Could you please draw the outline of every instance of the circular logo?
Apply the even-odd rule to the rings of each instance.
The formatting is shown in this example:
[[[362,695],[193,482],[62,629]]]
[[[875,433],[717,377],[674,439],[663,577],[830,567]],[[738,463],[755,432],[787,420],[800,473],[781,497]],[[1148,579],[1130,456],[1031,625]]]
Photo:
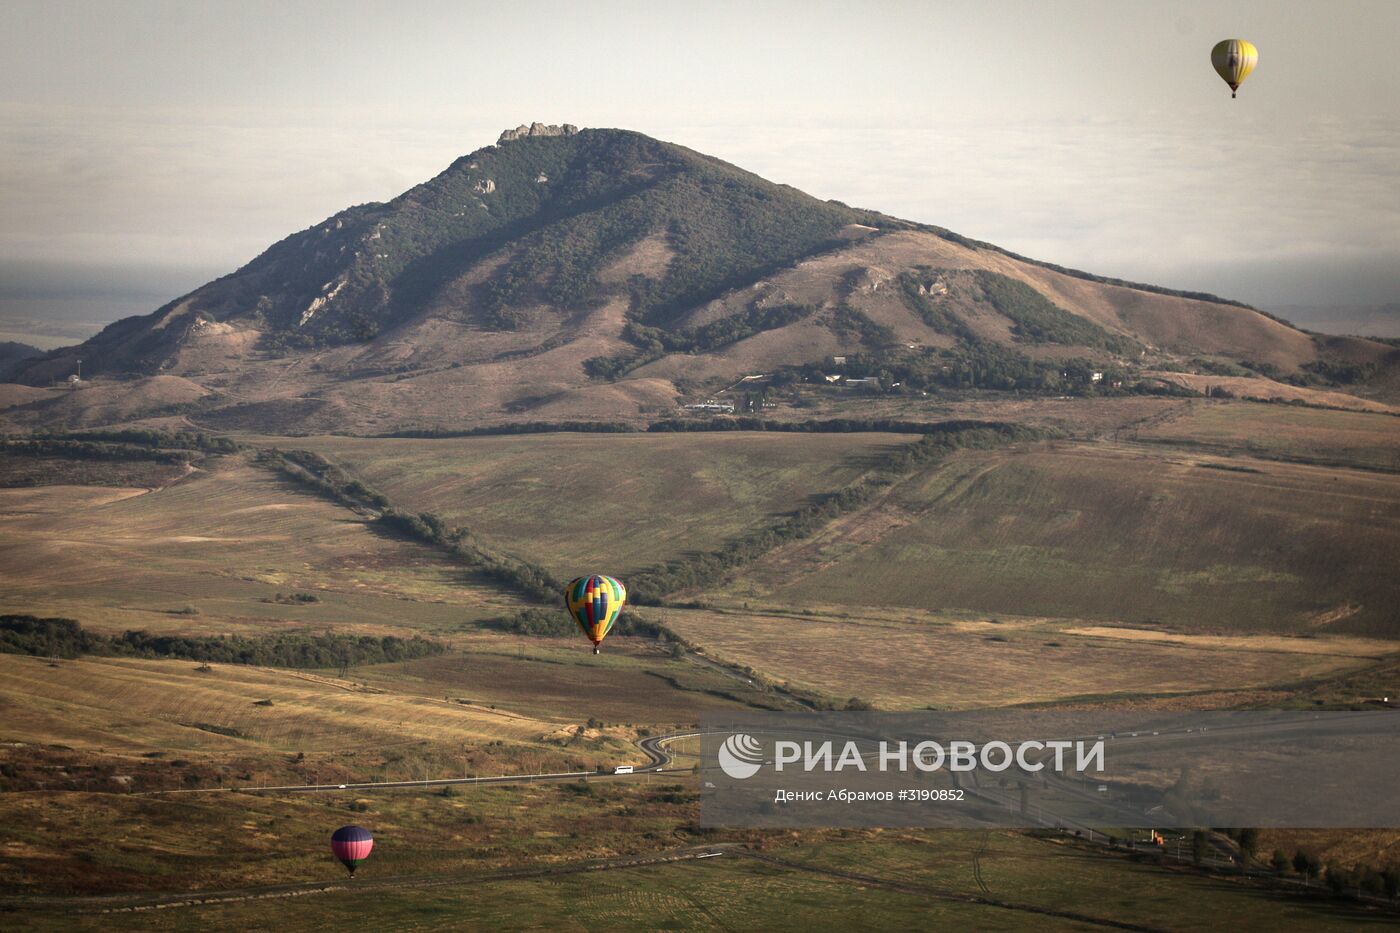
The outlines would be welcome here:
[[[761,743],[749,734],[737,733],[729,736],[720,747],[717,757],[721,768],[726,775],[735,779],[746,779],[757,773],[763,761],[763,753]]]

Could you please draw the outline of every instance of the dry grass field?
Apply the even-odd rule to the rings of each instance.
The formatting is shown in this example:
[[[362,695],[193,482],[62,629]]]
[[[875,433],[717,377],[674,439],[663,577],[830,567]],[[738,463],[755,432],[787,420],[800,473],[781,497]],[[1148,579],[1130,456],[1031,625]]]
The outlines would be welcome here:
[[[1092,619],[1200,632],[1340,632],[1394,637],[1400,586],[1392,570],[1400,559],[1400,476],[1271,461],[1182,454],[1165,447],[1105,443],[1057,443],[988,451],[963,451],[902,485],[871,509],[839,519],[817,536],[773,552],[712,597],[723,603],[817,608],[885,606]]]
[[[1322,463],[1351,465],[1396,471],[1400,469],[1400,419],[1390,415],[1312,409],[1278,405],[1191,399],[1176,415],[1142,428],[1137,436],[1199,449],[1264,457],[1292,458]]]
[[[691,723],[702,713],[775,704],[774,699],[732,677],[691,661],[671,658],[648,640],[610,636],[601,655],[594,657],[584,639],[542,639],[476,634],[462,637],[463,652],[411,661],[356,668],[355,680],[395,693],[459,698],[528,716],[570,721],[595,717],[606,722],[680,726]]]
[[[217,665],[202,673],[195,662],[110,658],[95,658],[51,663],[44,659],[0,654],[0,700],[5,711],[3,734],[6,741],[62,744],[80,750],[137,755],[152,751],[245,753],[254,748],[269,752],[337,752],[350,748],[407,746],[422,742],[459,745],[499,740],[534,744],[572,720],[541,720],[480,705],[385,691],[324,675],[240,665]],[[200,728],[201,723],[237,733],[229,736]]]
[[[455,439],[251,438],[253,442],[312,449],[353,470],[404,508],[434,511],[500,549],[536,560],[563,578],[598,567],[622,575],[693,550],[708,550],[805,503],[809,497],[849,484],[867,469],[871,457],[916,438],[889,434],[706,433],[700,434],[556,434]]]
[[[36,791],[101,791],[113,793],[415,780],[592,770],[648,760],[632,743],[639,729],[620,723],[624,702],[589,704],[584,696],[588,678],[563,676],[547,696],[552,702],[522,703],[542,712],[536,716],[448,691],[465,684],[444,679],[432,685],[444,692],[393,690],[394,682],[423,679],[379,665],[342,679],[331,674],[219,664],[205,667],[194,662],[104,658],[56,662],[23,656],[0,655],[0,786],[20,797]],[[682,676],[657,680],[656,707],[678,719],[694,717],[681,706],[690,697],[707,698],[700,683],[687,690],[675,684]],[[620,715],[607,725],[593,721],[598,708]],[[632,690],[651,679],[640,669],[631,672]],[[724,708],[724,702],[710,696],[710,706]]]
[[[462,787],[445,796],[440,789],[398,789],[372,793],[342,792],[291,794],[229,792],[154,796],[78,793],[0,794],[0,897],[24,893],[49,895],[136,892],[186,892],[280,883],[344,882],[345,870],[329,855],[328,834],[351,821],[372,828],[377,845],[355,882],[371,885],[378,879],[447,871],[470,878],[481,872],[522,865],[548,866],[571,860],[625,855],[701,841],[683,828],[695,815],[695,795],[662,776],[644,775],[626,781]]]
[[[1077,438],[1091,438],[1169,417],[1193,401],[1184,398],[1134,395],[1068,397],[1020,396],[1005,393],[972,391],[936,393],[925,396],[871,396],[836,387],[804,385],[794,391],[801,405],[784,404],[764,415],[780,421],[799,421],[816,418],[885,418],[921,422],[952,420],[986,420],[1020,424],[1058,431]]]
[[[1319,388],[1301,387],[1261,377],[1223,376],[1175,372],[1147,371],[1144,375],[1162,380],[1201,394],[1223,390],[1235,397],[1270,402],[1298,403],[1315,406],[1364,412],[1375,412],[1395,414],[1399,411],[1394,405],[1361,397],[1342,391]]]
[[[0,611],[73,617],[92,629],[115,631],[130,629],[198,634],[309,627],[389,632],[449,630],[466,620],[511,612],[517,601],[476,580],[432,549],[378,533],[360,516],[295,487],[270,472],[233,457],[220,459],[176,484],[156,490],[71,485],[0,489],[0,563],[6,585],[0,591]],[[277,592],[315,594],[319,602],[290,605],[274,602]]]
[[[897,613],[812,617],[740,611],[665,610],[664,618],[679,634],[704,646],[717,658],[751,667],[765,676],[842,699],[854,696],[888,709],[960,709],[1086,700],[1118,705],[1149,697],[1208,694],[1225,689],[1251,691],[1364,666],[1397,650],[1393,643],[1375,639],[1243,637],[1224,639],[1184,636],[1160,640],[1135,630],[1079,630],[1067,623],[1043,619],[960,620],[919,617],[900,619]],[[1206,705],[1229,703],[1228,698],[1211,694]]]

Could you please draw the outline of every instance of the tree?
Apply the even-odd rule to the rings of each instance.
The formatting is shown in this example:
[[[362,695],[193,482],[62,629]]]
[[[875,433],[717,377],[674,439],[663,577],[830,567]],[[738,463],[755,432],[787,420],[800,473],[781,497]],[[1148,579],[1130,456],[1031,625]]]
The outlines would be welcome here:
[[[1387,869],[1381,873],[1382,886],[1385,896],[1393,900],[1400,894],[1400,873],[1393,869]]]
[[[1321,870],[1321,863],[1318,856],[1300,849],[1295,852],[1292,861],[1294,870],[1303,875],[1306,881],[1317,876]]]
[[[1374,867],[1367,865],[1357,869],[1357,883],[1366,893],[1375,896],[1381,896],[1384,892],[1384,880],[1382,874]]]
[[[1329,862],[1326,867],[1325,880],[1332,895],[1340,896],[1345,893],[1346,888],[1352,884],[1352,872],[1335,862]]]
[[[1291,866],[1291,861],[1282,849],[1275,849],[1272,855],[1270,862],[1275,871],[1282,874],[1288,871]]]
[[[1257,828],[1241,828],[1238,835],[1238,842],[1245,865],[1252,860],[1257,851],[1259,836]]]
[[[1209,843],[1206,831],[1197,829],[1192,832],[1191,849],[1192,859],[1195,864],[1201,864],[1209,852]]]

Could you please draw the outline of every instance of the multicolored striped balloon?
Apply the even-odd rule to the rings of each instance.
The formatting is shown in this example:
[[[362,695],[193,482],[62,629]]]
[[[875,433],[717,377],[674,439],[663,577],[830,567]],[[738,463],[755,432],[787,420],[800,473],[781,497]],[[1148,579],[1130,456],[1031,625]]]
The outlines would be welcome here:
[[[623,608],[626,600],[626,590],[621,582],[612,577],[596,574],[575,579],[568,586],[566,592],[566,603],[567,609],[594,646],[594,653],[599,654],[599,645],[612,628]]]
[[[333,832],[331,839],[331,849],[334,855],[347,869],[352,876],[361,861],[368,857],[373,846],[373,837],[369,831],[357,825],[346,825]]]

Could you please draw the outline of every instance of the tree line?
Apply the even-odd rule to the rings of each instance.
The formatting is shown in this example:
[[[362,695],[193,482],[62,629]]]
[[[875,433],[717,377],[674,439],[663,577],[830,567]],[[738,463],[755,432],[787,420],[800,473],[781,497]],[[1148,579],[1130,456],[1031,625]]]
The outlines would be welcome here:
[[[191,460],[191,450],[166,450],[122,444],[102,442],[38,439],[27,440],[6,440],[0,443],[0,452],[21,456],[61,458],[71,460],[139,460],[169,463],[183,463]]]
[[[393,508],[388,497],[321,455],[311,451],[265,448],[257,453],[258,462],[278,470],[288,477],[348,506],[376,513],[373,521],[376,526],[389,532],[449,551],[487,579],[532,599],[553,601],[562,590],[564,584],[539,565],[488,548],[475,539],[468,528],[453,526],[432,512],[417,512]]]
[[[104,442],[164,449],[182,449],[221,453],[232,453],[239,449],[239,445],[230,438],[203,432],[181,431],[177,432],[138,428],[88,430],[73,432],[57,432],[45,431],[35,432],[29,436],[36,439],[61,441]]]
[[[753,416],[719,416],[702,418],[666,418],[644,424],[625,422],[524,422],[464,429],[417,429],[392,432],[376,436],[384,438],[442,439],[553,433],[648,433],[753,431],[783,433],[876,433],[937,434],[970,428],[991,426],[996,423],[969,419],[933,422],[880,418],[849,418],[811,419],[796,421],[776,420]]]
[[[634,575],[629,582],[629,600],[644,604],[661,602],[667,594],[705,584],[713,584],[716,579],[780,546],[811,535],[841,515],[863,507],[894,483],[896,478],[935,461],[960,448],[984,448],[1020,440],[1043,437],[1045,432],[1017,425],[977,422],[955,423],[936,433],[932,433],[885,455],[871,475],[818,498],[802,508],[715,551],[670,560]]]
[[[277,469],[290,478],[316,489],[331,498],[353,507],[380,509],[388,507],[389,499],[323,456],[309,450],[299,449],[286,451],[276,448],[262,448],[256,454],[256,462]]]
[[[547,638],[564,638],[579,636],[579,627],[561,605],[559,609],[528,608],[504,617],[488,620],[483,624],[487,627],[514,634]],[[610,634],[614,634],[658,638],[686,647],[688,643],[667,626],[630,608],[619,617]]]
[[[887,453],[868,477],[817,498],[804,507],[716,551],[672,560],[639,572],[628,581],[630,604],[659,604],[669,593],[707,583],[785,543],[809,536],[840,515],[864,506],[898,478],[959,448],[983,448],[1020,440],[1046,437],[1048,432],[1017,425],[972,420],[926,423],[873,419],[847,419],[790,423],[738,418],[722,420],[728,424],[750,424],[781,431],[861,430],[897,433],[908,431],[924,435],[918,440]],[[374,523],[390,532],[449,551],[487,579],[533,600],[555,603],[565,584],[540,564],[494,550],[475,539],[467,527],[453,526],[432,512],[403,510],[390,506],[388,498],[313,451],[264,449],[257,458],[348,506],[378,511]],[[677,422],[662,430],[724,430],[713,422]],[[544,624],[539,618],[512,618],[506,624],[535,630]]]
[[[232,453],[239,449],[237,443],[228,438],[199,432],[170,432],[145,429],[119,429],[75,432],[42,431],[24,435],[11,434],[0,436],[0,452],[23,456],[46,457],[59,457],[72,460],[143,460],[170,463],[184,463],[196,458],[195,453]]]
[[[31,615],[0,615],[0,653],[71,659],[86,656],[109,656],[189,660],[210,663],[243,664],[290,668],[330,668],[400,661],[442,654],[448,649],[444,644],[417,636],[408,638],[327,633],[283,633],[261,636],[196,636],[155,634],[136,629],[112,636],[91,632],[69,618],[42,618]]]

